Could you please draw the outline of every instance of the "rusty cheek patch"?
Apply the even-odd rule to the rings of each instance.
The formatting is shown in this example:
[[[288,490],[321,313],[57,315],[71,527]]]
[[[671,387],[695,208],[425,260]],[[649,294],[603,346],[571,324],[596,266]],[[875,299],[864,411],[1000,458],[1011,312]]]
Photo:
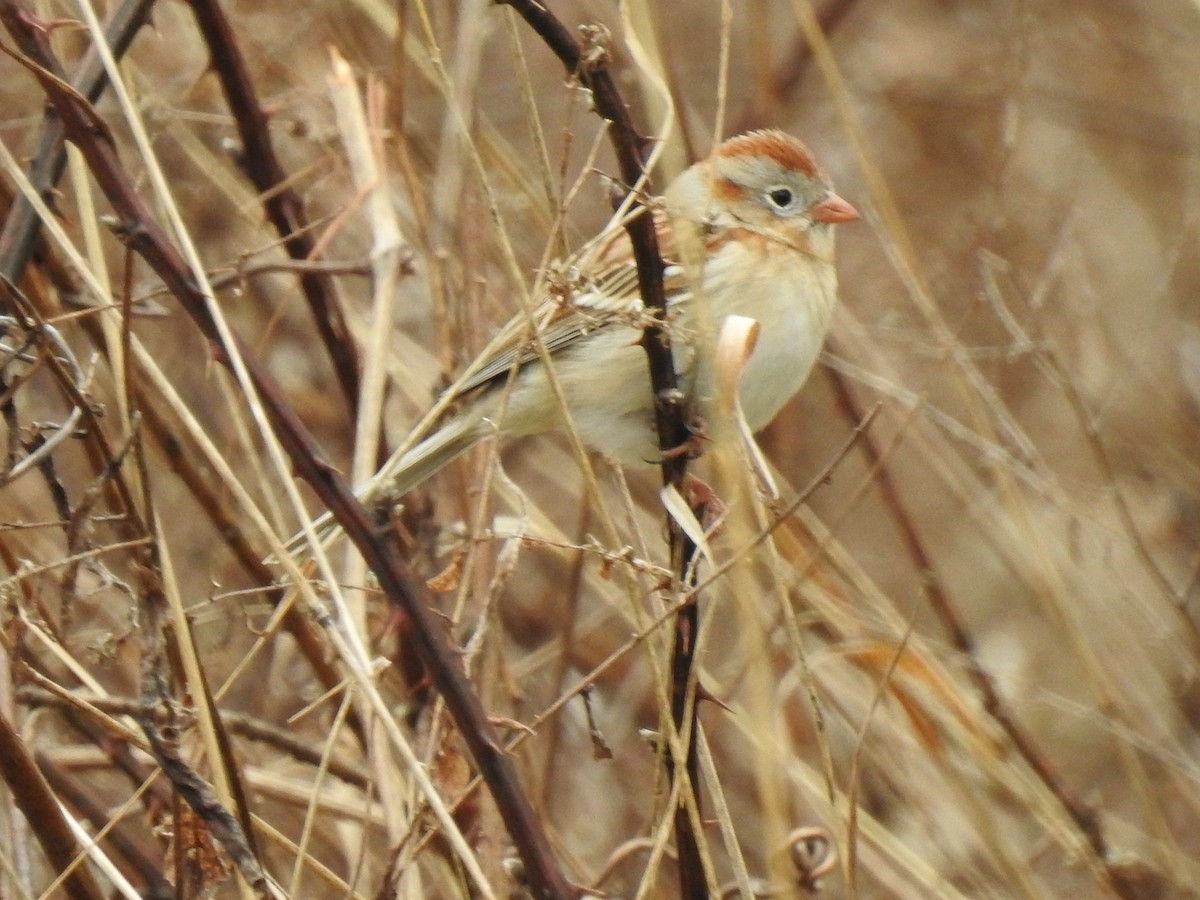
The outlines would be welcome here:
[[[739,203],[745,200],[747,196],[746,190],[740,185],[727,179],[719,178],[713,180],[712,188],[715,199],[728,204]]]

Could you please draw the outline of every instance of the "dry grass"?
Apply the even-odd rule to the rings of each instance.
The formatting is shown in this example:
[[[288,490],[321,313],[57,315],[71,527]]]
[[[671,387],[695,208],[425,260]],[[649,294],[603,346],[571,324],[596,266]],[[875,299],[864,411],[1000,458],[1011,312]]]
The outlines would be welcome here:
[[[761,439],[782,485],[782,500],[765,500],[734,445],[721,441],[696,468],[717,485],[730,513],[700,570],[702,686],[724,704],[702,703],[704,848],[711,879],[729,894],[802,895],[805,868],[837,858],[818,890],[831,897],[1186,897],[1200,881],[1196,591],[1200,562],[1200,323],[1196,315],[1200,7],[1187,0],[997,4],[826,0],[829,42],[814,36],[808,2],[554,2],[565,23],[605,23],[612,65],[645,133],[665,136],[657,184],[726,133],[768,123],[805,137],[867,222],[841,230],[842,304],[823,367]],[[78,370],[56,374],[31,327],[7,326],[2,405],[12,464],[80,409],[64,440],[0,492],[5,662],[0,688],[7,753],[27,752],[70,818],[106,835],[83,866],[103,886],[118,872],[145,893],[248,895],[161,776],[136,721],[147,672],[169,676],[176,706],[153,719],[224,806],[247,813],[272,892],[293,897],[509,895],[511,846],[495,807],[476,791],[448,819],[428,810],[428,796],[458,802],[472,774],[462,743],[412,658],[411,636],[355,558],[337,548],[323,578],[260,564],[319,507],[297,483],[255,405],[156,278],[112,233],[106,201],[77,157],[60,185],[53,236],[20,283],[32,309],[52,324]],[[364,402],[351,410],[256,190],[238,167],[237,131],[187,6],[161,3],[121,69],[129,107],[108,94],[96,105],[144,199],[208,274],[227,326],[272,374],[336,466],[360,480],[407,435],[443,384],[518,307],[543,264],[605,223],[612,158],[585,96],[517,17],[482,0],[390,2],[225,4],[284,169],[306,206],[316,247],[364,360]],[[410,498],[398,523],[416,581],[430,578],[481,700],[500,727],[567,876],[614,897],[677,897],[668,783],[649,731],[661,731],[666,693],[663,517],[654,470],[620,473],[596,459],[591,485],[565,440],[544,437],[480,450]],[[0,841],[3,896],[40,896],[69,863],[39,848],[48,826],[17,813],[35,776],[10,768]],[[44,100],[31,74],[6,59],[0,143],[14,161],[32,154]],[[91,41],[85,27],[66,24],[50,38],[69,72]],[[81,17],[74,3],[43,3],[44,19]],[[10,165],[1,181],[5,200],[23,192]],[[332,45],[357,77],[338,80]],[[804,505],[790,502],[828,470]]]

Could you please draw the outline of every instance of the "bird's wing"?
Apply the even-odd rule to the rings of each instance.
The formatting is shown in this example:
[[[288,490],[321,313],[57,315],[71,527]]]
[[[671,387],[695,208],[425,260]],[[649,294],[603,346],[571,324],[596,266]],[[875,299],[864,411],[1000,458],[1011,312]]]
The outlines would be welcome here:
[[[624,227],[617,226],[580,249],[550,278],[551,292],[539,302],[532,315],[548,353],[555,354],[597,330],[621,325],[641,331],[649,322],[640,294],[636,267]],[[530,321],[526,315],[518,315],[505,326],[484,352],[487,358],[473,366],[468,376],[453,386],[457,398],[483,386],[505,380],[512,369],[537,360],[538,352],[530,333]],[[671,229],[665,214],[655,213],[655,224],[665,264],[664,285],[669,304],[676,303],[688,292],[687,280],[681,266],[672,261],[673,244]]]

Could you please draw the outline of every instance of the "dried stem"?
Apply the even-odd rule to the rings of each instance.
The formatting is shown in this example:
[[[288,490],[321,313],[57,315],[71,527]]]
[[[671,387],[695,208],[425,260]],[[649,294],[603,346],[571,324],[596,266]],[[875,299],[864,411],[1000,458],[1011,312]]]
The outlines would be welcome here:
[[[421,589],[409,582],[398,552],[358,500],[334,466],[330,465],[271,377],[242,342],[228,349],[184,258],[159,225],[119,161],[94,109],[52,74],[56,65],[34,22],[18,4],[0,3],[0,18],[30,59],[18,59],[34,73],[62,120],[67,137],[78,145],[92,174],[122,223],[118,234],[127,245],[147,262],[213,347],[219,361],[226,366],[237,353],[298,476],[310,485],[363,555],[388,599],[402,609],[413,623],[413,646],[442,696],[494,798],[525,867],[526,880],[539,898],[567,898],[577,893],[565,879],[553,857],[543,828],[520,787],[515,768],[503,752],[478,698],[462,672],[441,622],[433,615]]]
[[[924,583],[925,596],[961,659],[987,713],[999,725],[1020,756],[1050,792],[1085,838],[1107,876],[1111,887],[1121,896],[1120,879],[1107,860],[1107,847],[1094,812],[1071,794],[1045,757],[1019,725],[1000,695],[990,675],[979,661],[973,638],[955,605],[942,587],[932,558],[872,437],[866,434],[862,447],[877,474],[876,479],[883,501],[891,512],[905,547]],[[861,419],[862,411],[843,375],[830,369],[830,379],[839,405],[850,421]]]
[[[166,423],[165,415],[149,404],[149,392],[140,397],[146,430],[170,462],[172,470],[181,477],[243,568],[258,584],[269,585],[273,578],[262,561],[265,552],[252,546],[238,517],[228,511],[220,489],[205,472],[199,470]],[[18,285],[36,244],[40,219],[26,196],[18,193],[0,232],[0,277]],[[47,204],[52,204],[57,183],[61,177],[65,159],[63,127],[53,106],[48,106],[29,172],[30,183]],[[106,38],[116,57],[122,57],[149,16],[154,0],[125,0],[112,16],[106,28]],[[341,679],[325,659],[325,649],[310,620],[293,608],[283,621],[327,689]],[[90,48],[70,84],[81,94],[94,103],[108,85],[107,74],[96,48]],[[328,264],[304,260],[248,267],[234,274],[236,278],[290,266],[307,275],[310,269],[320,274]],[[99,337],[100,322],[94,317],[84,317],[79,321],[101,347],[106,345]],[[354,715],[350,725],[361,738],[363,734],[361,719]],[[76,406],[72,415],[77,417],[81,408]],[[347,267],[337,263],[339,270]]]
[[[158,900],[175,897],[176,893],[161,871],[161,862],[148,854],[140,844],[127,835],[121,826],[113,827],[109,809],[96,798],[93,792],[94,786],[77,777],[65,767],[56,762],[49,753],[39,752],[34,756],[38,767],[55,793],[84,817],[95,832],[104,834],[103,838],[128,866],[136,871],[144,883],[144,896]]]
[[[35,246],[39,230],[39,217],[28,200],[22,195],[18,195],[0,233],[0,274],[18,284]],[[66,157],[63,139],[63,129],[52,107],[45,111],[42,129],[29,171],[30,181],[46,203],[53,206],[54,190],[62,174]],[[122,57],[147,19],[154,0],[125,0],[112,16],[106,30],[106,38],[116,57]],[[87,52],[71,85],[91,102],[98,100],[109,83],[99,53],[93,48]]]
[[[239,132],[242,145],[241,163],[244,172],[263,197],[263,205],[268,218],[282,239],[284,247],[292,259],[301,262],[308,260],[314,249],[302,201],[293,188],[275,154],[270,135],[268,116],[258,101],[246,63],[228,20],[216,0],[191,0],[190,4]],[[330,358],[351,414],[358,410],[360,385],[358,354],[338,301],[332,277],[326,272],[304,269],[299,272],[300,284],[322,341]]]
[[[635,214],[645,208],[639,197],[649,183],[644,154],[650,142],[638,132],[606,66],[607,55],[603,52],[585,55],[583,47],[545,6],[532,0],[496,0],[513,8],[560,59],[568,73],[591,92],[596,111],[609,125],[609,133],[623,182],[632,196],[626,227],[636,261],[640,294],[646,309],[654,313],[654,321],[645,329],[641,343],[647,355],[664,486],[682,487],[686,474],[687,454],[679,452],[691,438],[685,417],[683,393],[679,390],[666,322],[666,300],[663,285],[663,267],[652,216]],[[699,766],[694,705],[688,693],[693,681],[695,643],[699,628],[699,601],[695,599],[676,616],[671,665],[672,724],[679,739],[683,760],[670,753],[667,758],[673,779],[681,768],[689,789],[678,793],[683,799],[690,792],[693,802],[682,799],[675,812],[678,865],[683,898],[706,898],[709,894],[692,815],[699,819]],[[672,572],[685,591],[689,587],[696,547],[672,516],[667,517]]]
[[[65,875],[64,886],[71,897],[86,900],[102,900],[105,896],[90,869],[78,860],[87,853],[68,824],[53,792],[30,756],[20,735],[6,716],[0,714],[0,774],[4,779],[18,808],[28,821],[50,864]]]

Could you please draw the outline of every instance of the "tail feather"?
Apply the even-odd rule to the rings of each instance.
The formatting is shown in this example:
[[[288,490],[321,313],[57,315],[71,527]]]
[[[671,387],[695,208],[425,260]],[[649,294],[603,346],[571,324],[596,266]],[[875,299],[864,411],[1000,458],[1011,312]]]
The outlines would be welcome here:
[[[389,459],[374,476],[355,488],[355,495],[364,503],[371,504],[390,499],[397,499],[416,487],[468,450],[488,433],[481,419],[469,417],[448,420],[440,428],[413,447]],[[328,512],[313,520],[313,527],[323,546],[328,546],[340,536],[341,529]],[[285,545],[291,555],[306,556],[304,534],[298,532]]]
[[[399,498],[431,477],[478,442],[486,433],[481,421],[473,417],[450,419],[433,433],[408,450],[391,458],[375,475],[356,490],[356,495],[365,502],[369,503],[389,498]]]

